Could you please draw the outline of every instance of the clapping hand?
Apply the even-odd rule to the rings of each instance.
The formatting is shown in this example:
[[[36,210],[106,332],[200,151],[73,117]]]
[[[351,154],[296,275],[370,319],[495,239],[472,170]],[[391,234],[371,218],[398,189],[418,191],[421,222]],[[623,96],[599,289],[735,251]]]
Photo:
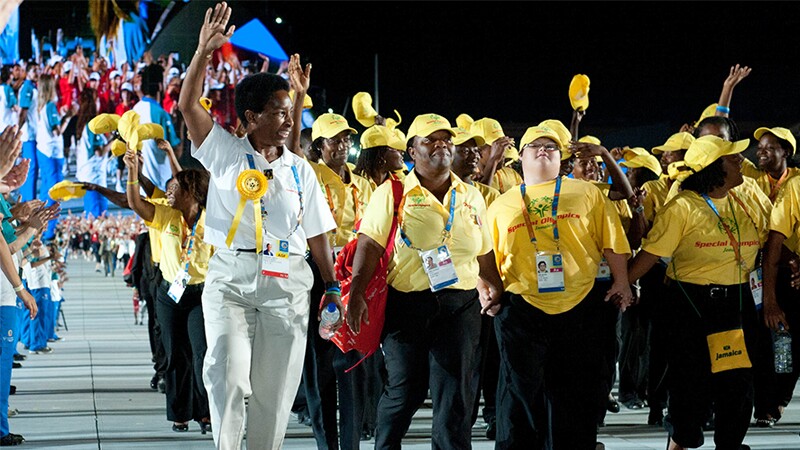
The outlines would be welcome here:
[[[41,208],[45,205],[44,201],[36,199],[25,202],[18,203],[11,208],[10,210],[13,217],[23,222],[27,221],[32,213],[37,210]]]
[[[18,126],[7,126],[0,137],[0,177],[3,177],[10,172],[20,154],[22,145],[19,135]]]

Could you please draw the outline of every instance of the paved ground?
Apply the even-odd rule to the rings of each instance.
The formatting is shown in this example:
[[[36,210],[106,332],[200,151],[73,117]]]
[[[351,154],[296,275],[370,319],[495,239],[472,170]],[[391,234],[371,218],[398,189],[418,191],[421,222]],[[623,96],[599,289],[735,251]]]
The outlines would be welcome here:
[[[19,410],[19,415],[10,419],[11,431],[26,436],[25,448],[78,449],[213,449],[211,435],[202,436],[196,423],[190,424],[190,432],[179,434],[172,431],[165,417],[164,396],[148,388],[152,373],[146,327],[134,324],[130,289],[123,286],[120,273],[113,279],[94,272],[94,265],[80,260],[69,260],[70,281],[66,288],[64,309],[69,331],[60,330],[63,341],[52,344],[55,351],[48,355],[29,355],[22,368],[13,370],[12,383],[18,387],[17,394],[10,398],[11,407]],[[611,450],[664,449],[666,440],[666,432],[646,425],[646,412],[626,410],[610,415],[599,439]],[[745,441],[755,449],[800,449],[800,407],[791,404],[779,426],[772,430],[751,429]],[[430,449],[430,409],[422,408],[414,421],[404,447],[410,449]],[[291,420],[284,448],[293,449],[315,449],[310,429]],[[493,449],[493,443],[485,439],[479,423],[473,430],[474,449]],[[713,448],[711,436],[707,435],[705,448]],[[373,442],[362,442],[362,449],[372,448]]]

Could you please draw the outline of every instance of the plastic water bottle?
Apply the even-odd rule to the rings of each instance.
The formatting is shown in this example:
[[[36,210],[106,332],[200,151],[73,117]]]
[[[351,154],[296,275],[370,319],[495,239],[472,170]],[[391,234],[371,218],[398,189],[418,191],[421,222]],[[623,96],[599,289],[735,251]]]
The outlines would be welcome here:
[[[333,327],[335,323],[339,321],[340,315],[338,308],[335,303],[329,303],[322,312],[319,327],[319,333],[322,338],[329,341],[334,335]]]
[[[776,373],[790,373],[793,371],[792,352],[792,340],[791,335],[780,323],[780,329],[773,334],[774,352],[774,364]]]

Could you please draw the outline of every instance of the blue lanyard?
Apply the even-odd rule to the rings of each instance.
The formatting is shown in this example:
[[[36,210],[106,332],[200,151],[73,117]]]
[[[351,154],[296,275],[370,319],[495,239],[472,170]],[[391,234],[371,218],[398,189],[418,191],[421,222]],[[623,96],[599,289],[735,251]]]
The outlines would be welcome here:
[[[443,241],[449,238],[454,218],[454,212],[456,204],[456,190],[454,187],[451,192],[451,196],[449,212],[449,216],[444,229],[443,234]],[[414,248],[411,242],[404,231],[401,223],[399,227],[400,234],[401,238],[408,248]],[[402,211],[404,205],[401,205],[400,210]]]
[[[557,248],[559,248],[559,235],[557,223],[558,206],[560,197],[560,193],[562,180],[560,176],[555,179],[555,188],[552,202],[551,211],[553,222],[553,232],[554,238]],[[529,235],[530,241],[537,248],[537,242],[525,199],[526,191],[526,186],[524,182],[520,186],[520,188],[523,206],[522,211],[525,224]]]
[[[189,270],[190,256],[193,248],[193,244],[195,239],[196,229],[199,223],[202,211],[203,209],[199,210],[197,215],[190,235],[189,242],[187,246],[186,259],[184,269],[187,274]]]
[[[288,235],[287,239],[293,235],[301,224],[304,213],[304,198],[299,176],[296,166],[292,165],[291,168],[294,178],[299,201],[299,210],[296,225]],[[246,154],[246,155],[250,169],[257,170],[255,166],[254,158],[252,154]],[[262,201],[261,204],[261,213],[262,219],[267,216],[266,206],[266,202]]]
[[[718,218],[719,224],[723,227],[727,234],[737,262],[740,266],[744,267],[745,261],[742,259],[740,245],[740,239],[741,239],[737,220],[735,214],[730,198],[728,196],[728,203],[730,207],[734,222],[737,228],[737,235],[739,235],[739,241],[735,239],[730,228],[723,220],[717,208],[706,194],[702,194],[703,198]]]

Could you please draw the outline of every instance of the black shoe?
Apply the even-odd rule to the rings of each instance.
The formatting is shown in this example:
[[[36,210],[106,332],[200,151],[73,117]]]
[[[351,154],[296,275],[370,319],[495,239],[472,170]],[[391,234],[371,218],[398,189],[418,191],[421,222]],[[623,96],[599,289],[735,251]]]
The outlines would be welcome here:
[[[27,359],[28,358],[24,355],[20,354],[16,354],[14,355],[13,356],[13,360],[16,361],[23,361]]]
[[[21,363],[15,361],[15,362],[12,363],[12,368],[19,368],[24,367],[21,364]]]
[[[206,422],[198,421],[199,427],[200,425],[201,434],[205,435],[206,434],[213,431],[212,430],[211,424],[210,422]]]
[[[9,395],[13,395],[15,394],[17,389],[15,385],[10,385],[10,390]]]
[[[776,422],[774,419],[770,418],[758,418],[760,419],[756,419],[755,426],[758,428],[773,428]]]
[[[25,440],[23,436],[16,434],[10,433],[6,435],[1,437],[0,438],[0,446],[14,446],[22,444]]]
[[[150,381],[150,385],[151,389],[156,390],[158,389],[159,378],[157,374],[153,376]]]
[[[609,398],[607,402],[607,410],[612,413],[619,413],[620,411],[620,406],[617,400],[613,398]]]
[[[648,425],[655,426],[663,427],[664,423],[663,413],[657,410],[651,410],[648,416],[648,422],[647,420]]]
[[[486,431],[486,437],[487,439],[492,441],[496,440],[496,421],[490,421],[488,424]]]
[[[638,399],[634,399],[626,402],[624,404],[628,409],[635,410],[639,410],[644,408],[645,406],[644,402]]]
[[[715,424],[713,414],[702,426],[703,431],[714,431],[715,428]]]
[[[188,423],[187,424],[183,424],[173,423],[172,428],[173,431],[178,432],[187,432],[189,428]]]

